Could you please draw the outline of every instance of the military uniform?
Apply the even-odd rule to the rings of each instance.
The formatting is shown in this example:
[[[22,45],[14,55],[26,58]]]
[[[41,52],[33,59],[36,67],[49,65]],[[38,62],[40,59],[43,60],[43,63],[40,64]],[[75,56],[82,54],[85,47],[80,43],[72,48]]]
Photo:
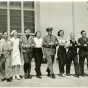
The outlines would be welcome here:
[[[82,37],[78,39],[78,43],[80,43],[79,50],[79,64],[80,70],[82,75],[84,75],[84,62],[86,57],[88,62],[88,38],[85,38],[85,39]],[[84,46],[84,44],[87,44],[87,46]]]
[[[56,36],[52,35],[50,36],[48,35],[44,37],[43,40],[43,45],[45,52],[45,54],[47,59],[48,69],[47,69],[49,73],[50,70],[51,74],[54,74],[53,69],[53,65],[54,57],[56,53],[56,48],[58,40],[57,40]],[[55,44],[52,46],[50,46],[49,43],[52,42]]]
[[[79,66],[78,61],[77,48],[77,42],[72,40],[70,40],[70,44],[73,45],[69,47],[67,54],[67,58],[66,69],[66,73],[69,74],[70,74],[70,68],[72,60],[73,60],[75,69],[75,72],[76,76],[79,76]]]

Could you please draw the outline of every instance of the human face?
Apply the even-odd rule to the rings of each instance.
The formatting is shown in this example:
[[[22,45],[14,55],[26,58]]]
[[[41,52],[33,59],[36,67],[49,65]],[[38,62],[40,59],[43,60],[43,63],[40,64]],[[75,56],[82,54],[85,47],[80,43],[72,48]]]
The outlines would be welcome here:
[[[25,30],[25,34],[26,36],[30,35],[30,29],[26,29],[28,30]]]
[[[75,34],[73,33],[70,34],[71,39],[75,39]]]
[[[17,31],[15,32],[14,33],[14,37],[17,37],[18,35]]]
[[[63,37],[64,33],[63,31],[60,31],[60,37]]]
[[[52,35],[52,30],[50,30],[49,32],[48,30],[48,35]]]
[[[6,32],[4,32],[3,36],[6,40],[8,37],[8,33]]]
[[[36,35],[39,39],[41,37],[41,33],[39,32],[38,31]]]
[[[86,37],[86,32],[82,32],[82,37]]]

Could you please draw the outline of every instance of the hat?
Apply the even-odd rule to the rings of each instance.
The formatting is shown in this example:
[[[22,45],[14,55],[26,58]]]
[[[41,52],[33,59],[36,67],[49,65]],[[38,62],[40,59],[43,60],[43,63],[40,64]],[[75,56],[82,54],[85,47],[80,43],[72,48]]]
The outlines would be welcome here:
[[[17,30],[14,30],[9,34],[13,35],[16,31]]]
[[[48,27],[46,30],[47,32],[51,30],[52,32],[53,28],[52,27]]]

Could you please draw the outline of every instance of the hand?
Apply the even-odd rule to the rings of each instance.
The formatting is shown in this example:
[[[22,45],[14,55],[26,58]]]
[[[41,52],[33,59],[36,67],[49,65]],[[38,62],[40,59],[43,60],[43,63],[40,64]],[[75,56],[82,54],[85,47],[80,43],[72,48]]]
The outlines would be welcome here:
[[[78,43],[78,47],[79,46],[82,44]]]
[[[52,42],[50,42],[49,45],[52,46],[55,44]]]
[[[35,44],[30,45],[33,47],[35,47]]]
[[[84,46],[87,46],[87,44],[84,44]]]

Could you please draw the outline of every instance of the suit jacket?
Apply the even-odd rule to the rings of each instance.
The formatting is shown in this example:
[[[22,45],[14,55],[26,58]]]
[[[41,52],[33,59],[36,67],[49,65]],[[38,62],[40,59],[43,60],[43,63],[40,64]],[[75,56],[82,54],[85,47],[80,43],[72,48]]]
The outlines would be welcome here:
[[[79,56],[81,54],[83,57],[87,51],[88,53],[88,38],[86,38],[86,42],[83,38],[84,37],[82,37],[78,39],[78,43],[82,44],[79,46]],[[87,44],[87,46],[84,46],[84,44]]]
[[[56,48],[58,41],[57,37],[53,35],[52,34],[51,39],[48,35],[44,37],[43,40],[43,47],[45,48],[44,51],[45,53],[51,55],[55,55],[56,53]],[[52,41],[54,44],[52,47],[48,44]]]
[[[32,36],[29,36],[28,40],[25,34],[21,37],[21,42],[22,52],[33,52],[33,49],[32,44],[36,44],[34,42],[34,40]],[[30,48],[26,48],[26,45],[31,45],[31,47]]]

